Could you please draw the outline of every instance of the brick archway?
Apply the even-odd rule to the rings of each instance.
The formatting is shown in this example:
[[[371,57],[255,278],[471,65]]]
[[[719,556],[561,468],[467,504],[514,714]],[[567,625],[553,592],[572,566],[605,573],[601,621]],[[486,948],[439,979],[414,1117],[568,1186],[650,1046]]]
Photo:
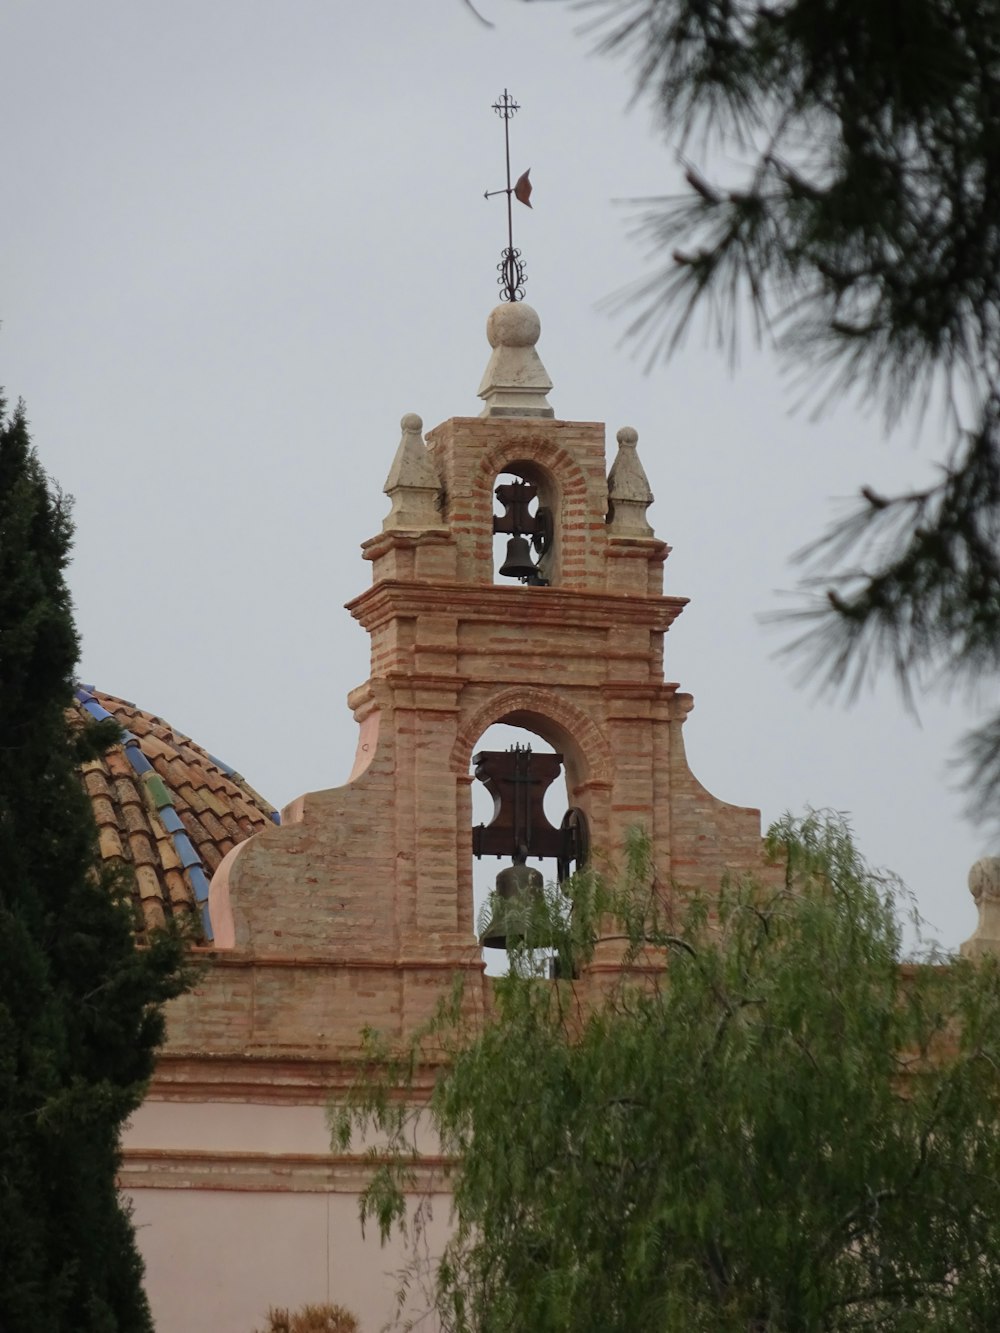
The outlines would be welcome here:
[[[527,438],[508,442],[498,442],[484,452],[480,460],[479,475],[475,480],[473,490],[477,497],[491,490],[495,478],[507,469],[524,462],[532,463],[552,478],[559,490],[564,504],[585,503],[587,488],[586,479],[578,464],[567,450],[544,440]]]
[[[574,786],[590,783],[610,783],[612,774],[611,750],[603,731],[588,713],[554,692],[534,686],[520,686],[499,691],[474,709],[461,723],[451,754],[451,767],[456,776],[465,776],[468,772],[473,748],[487,727],[497,723],[505,723],[533,730],[565,755],[568,776]]]
[[[482,515],[484,540],[477,548],[477,556],[493,568],[492,532],[493,490],[498,478],[506,472],[523,476],[538,486],[539,502],[551,511],[555,524],[555,554],[548,575],[557,583],[563,582],[565,565],[579,565],[583,559],[588,537],[587,527],[579,525],[579,520],[588,510],[588,480],[577,461],[566,449],[549,441],[528,436],[494,444],[481,455],[472,483],[471,512]]]

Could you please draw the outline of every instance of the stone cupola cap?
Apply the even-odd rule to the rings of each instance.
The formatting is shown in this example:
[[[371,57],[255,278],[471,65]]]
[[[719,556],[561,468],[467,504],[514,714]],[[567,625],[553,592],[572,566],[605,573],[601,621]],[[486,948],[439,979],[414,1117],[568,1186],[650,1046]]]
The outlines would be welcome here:
[[[552,383],[535,349],[540,333],[540,320],[535,310],[524,302],[506,302],[493,309],[487,320],[487,336],[493,351],[478,391],[485,404],[481,417],[519,417],[552,418],[555,414],[546,397]]]

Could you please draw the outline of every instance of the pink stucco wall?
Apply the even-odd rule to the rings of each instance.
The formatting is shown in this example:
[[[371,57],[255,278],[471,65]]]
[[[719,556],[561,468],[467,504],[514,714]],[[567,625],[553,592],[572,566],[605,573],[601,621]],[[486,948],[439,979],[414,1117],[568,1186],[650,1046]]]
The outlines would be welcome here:
[[[430,1196],[431,1222],[418,1248],[398,1239],[383,1249],[376,1234],[361,1235],[356,1188],[330,1171],[330,1136],[322,1106],[147,1101],[135,1115],[124,1137],[123,1177],[134,1206],[134,1217],[157,1333],[250,1333],[263,1327],[268,1308],[330,1301],[346,1306],[359,1317],[362,1333],[375,1333],[394,1315],[399,1273],[415,1254],[437,1254],[447,1233],[449,1198],[443,1194]],[[436,1325],[430,1320],[421,1327],[432,1333]],[[325,1181],[337,1177],[339,1184],[329,1189]]]
[[[311,1302],[332,1301],[346,1306],[359,1317],[362,1333],[376,1333],[394,1314],[398,1272],[408,1259],[401,1244],[381,1249],[377,1236],[361,1237],[355,1196],[340,1194],[290,1194],[156,1189],[133,1191],[134,1220],[146,1267],[146,1285],[158,1333],[249,1333],[263,1328],[267,1310],[271,1305],[295,1307]],[[439,1195],[432,1200],[434,1215],[430,1240],[433,1248],[441,1244],[448,1212],[448,1198]],[[430,1320],[422,1326],[430,1333],[438,1326]]]

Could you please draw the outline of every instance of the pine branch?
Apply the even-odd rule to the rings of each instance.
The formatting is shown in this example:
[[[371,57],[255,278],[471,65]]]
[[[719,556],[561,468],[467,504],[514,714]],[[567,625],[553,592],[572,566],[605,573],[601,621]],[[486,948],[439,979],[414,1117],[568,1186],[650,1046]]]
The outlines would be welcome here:
[[[916,688],[925,682],[942,687],[971,686],[1000,672],[1000,398],[993,394],[984,406],[978,428],[966,437],[936,484],[923,491],[888,497],[862,487],[862,504],[798,557],[812,571],[801,584],[812,605],[771,619],[804,622],[809,627],[784,650],[799,661],[800,678],[825,691],[853,696],[888,662],[905,701],[912,707]],[[967,738],[963,749],[967,786],[984,788],[971,807],[983,813],[1000,791],[1000,724],[993,723],[977,736]]]

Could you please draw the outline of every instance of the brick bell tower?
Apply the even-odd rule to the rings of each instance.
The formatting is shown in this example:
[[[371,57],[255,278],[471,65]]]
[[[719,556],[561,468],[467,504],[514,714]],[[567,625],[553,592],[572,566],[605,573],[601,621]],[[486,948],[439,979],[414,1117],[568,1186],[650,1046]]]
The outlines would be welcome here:
[[[583,816],[595,856],[613,865],[628,826],[641,823],[651,836],[660,882],[711,888],[727,870],[754,869],[761,861],[759,811],[721,803],[696,782],[686,762],[681,730],[693,699],[663,677],[663,639],[687,600],[662,593],[667,544],[656,537],[645,516],[652,499],[633,428],[619,429],[615,460],[607,470],[603,424],[557,420],[546,396],[552,386],[536,350],[541,326],[534,310],[520,301],[494,308],[486,326],[492,353],[478,393],[485,404],[480,416],[451,418],[422,438],[421,418],[407,414],[385,487],[392,505],[379,534],[363,544],[373,583],[347,607],[371,637],[371,675],[348,698],[360,728],[356,762],[347,785],[302,796],[283,812],[281,825],[267,828],[228,855],[211,884],[211,909],[216,944],[264,967],[280,963],[283,990],[297,966],[330,964],[333,978],[311,998],[312,1032],[376,1023],[390,993],[395,1019],[443,968],[481,968],[473,911],[471,758],[486,727],[504,721],[544,737],[563,758],[569,805]],[[516,579],[495,581],[494,532],[511,533]],[[342,1002],[360,985],[376,1012]],[[502,477],[503,512],[493,496]]]

